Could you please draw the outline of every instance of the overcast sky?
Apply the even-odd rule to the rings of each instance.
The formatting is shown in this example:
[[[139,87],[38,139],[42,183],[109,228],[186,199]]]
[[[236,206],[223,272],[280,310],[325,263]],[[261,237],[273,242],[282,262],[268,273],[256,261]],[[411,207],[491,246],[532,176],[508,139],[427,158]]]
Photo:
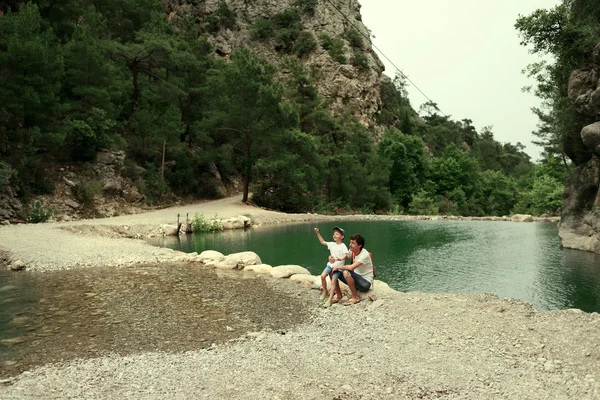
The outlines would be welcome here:
[[[528,15],[539,8],[554,8],[561,0],[359,0],[364,24],[372,31],[373,42],[425,95],[438,104],[441,111],[455,120],[470,118],[478,131],[485,126],[493,126],[494,137],[498,142],[522,143],[534,161],[538,160],[541,149],[531,143],[538,119],[530,110],[532,106],[539,106],[539,100],[531,94],[523,93],[521,88],[534,82],[520,72],[531,62],[539,60],[537,56],[529,54],[528,49],[522,46],[514,26],[519,14]],[[409,85],[408,89],[412,107],[417,110],[427,99],[413,86]],[[385,74],[394,78],[395,68],[378,53],[386,68]]]

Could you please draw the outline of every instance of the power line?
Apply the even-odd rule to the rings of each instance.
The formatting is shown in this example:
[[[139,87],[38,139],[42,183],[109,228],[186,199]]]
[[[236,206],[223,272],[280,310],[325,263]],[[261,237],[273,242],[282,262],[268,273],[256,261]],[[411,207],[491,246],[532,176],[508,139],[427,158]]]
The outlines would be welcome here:
[[[371,46],[381,54],[396,70],[399,73],[413,86],[431,103],[435,104],[429,97],[396,66],[371,40],[370,37],[366,36],[361,30],[357,28],[351,20],[330,0],[326,0],[333,8],[341,14],[356,31],[366,39],[367,39]],[[443,116],[448,116],[442,112],[436,104],[436,108]]]

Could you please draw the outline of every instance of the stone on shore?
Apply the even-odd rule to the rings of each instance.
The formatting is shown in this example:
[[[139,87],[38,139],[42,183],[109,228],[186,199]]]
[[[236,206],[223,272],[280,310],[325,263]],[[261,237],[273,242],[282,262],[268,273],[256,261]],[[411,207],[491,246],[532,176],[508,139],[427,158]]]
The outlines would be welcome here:
[[[533,222],[533,218],[532,215],[522,214],[516,214],[512,216],[511,220],[514,222]]]
[[[245,267],[243,271],[248,271],[257,273],[262,274],[270,274],[272,270],[273,266],[266,264],[259,264],[257,265],[250,265]]]
[[[213,264],[205,264],[208,265],[213,266],[219,269],[243,269],[247,266],[252,265],[257,265],[262,264],[260,257],[255,253],[251,251],[247,251],[245,252],[234,253],[225,257],[224,259]]]
[[[280,266],[274,267],[271,272],[271,276],[275,278],[288,278],[295,274],[303,274],[310,275],[310,272],[305,268],[298,265],[284,265]]]
[[[219,262],[224,260],[225,256],[221,253],[217,251],[211,250],[207,250],[202,252],[196,257],[196,262],[201,262],[206,264],[212,262]]]

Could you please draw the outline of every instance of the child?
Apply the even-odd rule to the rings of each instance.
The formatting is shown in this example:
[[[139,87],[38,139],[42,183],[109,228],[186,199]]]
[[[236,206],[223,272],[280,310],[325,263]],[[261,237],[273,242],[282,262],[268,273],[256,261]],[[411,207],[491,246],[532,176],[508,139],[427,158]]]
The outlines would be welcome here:
[[[318,228],[313,228],[321,244],[326,245],[330,251],[329,261],[321,275],[322,288],[321,291],[320,300],[325,300],[328,294],[327,289],[327,283],[326,279],[328,275],[330,275],[333,267],[343,265],[349,251],[343,241],[345,237],[345,231],[336,225],[333,229],[333,238],[335,242],[326,242],[321,235]]]

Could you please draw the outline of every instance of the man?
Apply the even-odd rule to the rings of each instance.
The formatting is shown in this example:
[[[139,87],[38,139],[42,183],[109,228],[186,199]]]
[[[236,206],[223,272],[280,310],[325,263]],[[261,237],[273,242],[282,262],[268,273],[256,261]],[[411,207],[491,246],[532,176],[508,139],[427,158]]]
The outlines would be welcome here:
[[[341,290],[339,287],[338,279],[348,285],[351,291],[351,299],[343,303],[345,305],[351,305],[360,302],[360,298],[357,291],[366,292],[371,289],[373,282],[373,272],[372,263],[369,252],[364,248],[365,240],[363,236],[359,234],[355,234],[350,239],[350,250],[354,257],[351,265],[347,265],[337,266],[333,268],[332,285],[329,298],[325,305],[327,307],[331,305],[333,299],[334,293],[338,293],[337,301],[341,300]]]

